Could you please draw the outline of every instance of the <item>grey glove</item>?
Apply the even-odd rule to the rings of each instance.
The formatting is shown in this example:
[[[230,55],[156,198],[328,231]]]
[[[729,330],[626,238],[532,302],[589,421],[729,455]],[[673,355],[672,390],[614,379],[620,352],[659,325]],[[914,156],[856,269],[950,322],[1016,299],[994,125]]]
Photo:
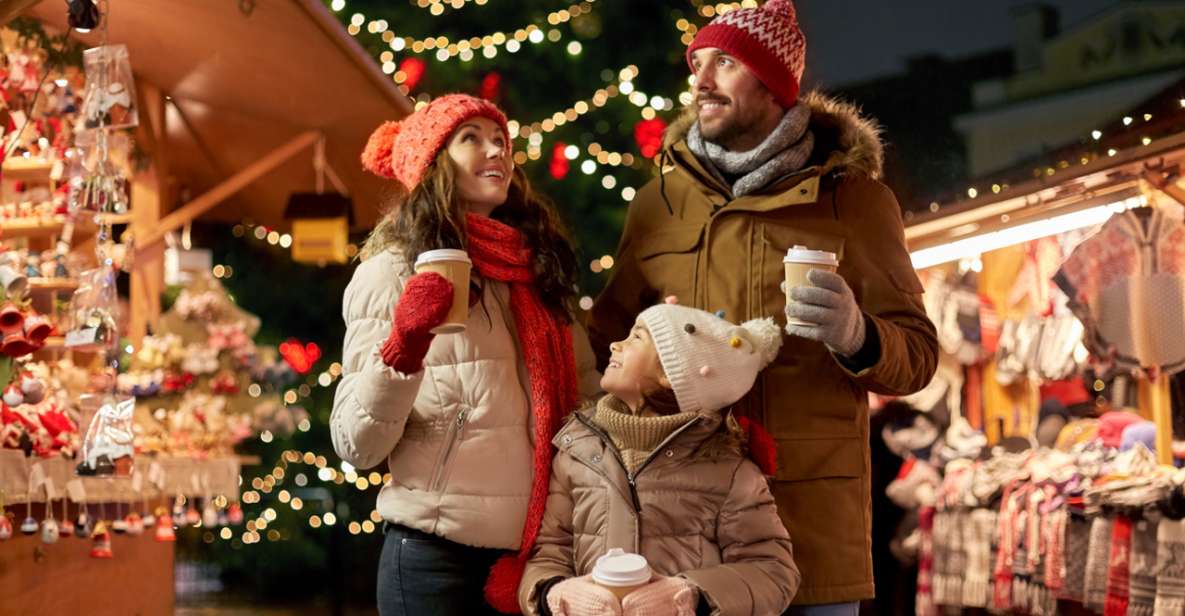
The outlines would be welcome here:
[[[787,317],[814,324],[806,326],[787,323],[785,330],[787,334],[797,336],[824,343],[831,352],[844,357],[851,357],[861,349],[865,341],[865,320],[853,293],[844,279],[836,273],[816,269],[809,272],[808,279],[813,286],[799,286],[791,289],[790,297],[793,301],[787,304],[785,311]]]

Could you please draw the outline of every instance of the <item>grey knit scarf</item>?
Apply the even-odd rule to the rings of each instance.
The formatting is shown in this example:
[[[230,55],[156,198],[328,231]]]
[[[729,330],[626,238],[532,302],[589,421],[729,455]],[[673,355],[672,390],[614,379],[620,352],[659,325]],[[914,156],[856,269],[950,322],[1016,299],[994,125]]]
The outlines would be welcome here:
[[[778,125],[761,144],[750,150],[742,152],[729,151],[717,144],[704,140],[697,121],[691,128],[687,137],[687,145],[694,155],[720,179],[727,184],[726,176],[737,178],[732,184],[732,194],[738,198],[761,189],[773,181],[802,169],[813,150],[814,136],[808,129],[811,112],[809,106],[799,103],[787,111]]]

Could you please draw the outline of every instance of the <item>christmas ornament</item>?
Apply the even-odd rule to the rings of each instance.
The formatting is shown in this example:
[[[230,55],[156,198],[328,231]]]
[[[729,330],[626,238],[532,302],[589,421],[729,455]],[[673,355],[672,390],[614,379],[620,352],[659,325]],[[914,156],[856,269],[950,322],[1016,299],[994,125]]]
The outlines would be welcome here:
[[[500,97],[501,91],[502,77],[500,73],[496,71],[491,71],[483,77],[479,90],[479,97],[489,100],[495,101]]]
[[[240,505],[238,502],[233,502],[228,506],[227,517],[231,525],[238,525],[243,523],[244,519],[244,515]]]
[[[93,558],[97,558],[108,559],[113,557],[109,532],[104,522],[100,521],[95,525],[93,536],[93,545],[89,555]]]
[[[6,513],[0,512],[0,541],[4,541],[10,539],[13,533],[13,529],[11,521]]]
[[[125,519],[117,517],[116,519],[111,522],[111,530],[118,534],[122,534],[126,533],[128,529],[128,525]]]
[[[218,514],[217,510],[211,501],[208,498],[203,510],[201,518],[202,525],[208,528],[215,528],[218,524]]]
[[[144,522],[140,515],[134,511],[128,514],[125,518],[125,522],[127,526],[127,533],[134,536],[142,534],[144,530]]]
[[[156,518],[156,525],[154,533],[154,539],[159,542],[171,542],[175,541],[175,534],[172,519],[167,510],[163,508],[158,508]]]
[[[30,404],[39,404],[44,398],[46,389],[45,384],[42,380],[27,374],[21,380],[20,387],[25,403]]]
[[[43,543],[49,544],[53,544],[57,542],[59,538],[59,534],[60,530],[57,521],[51,517],[47,517],[42,523],[41,528],[41,539]]]
[[[3,395],[3,402],[9,406],[14,407],[22,405],[24,402],[24,395],[19,386],[15,384],[11,384],[5,388]]]
[[[89,515],[85,511],[79,512],[79,514],[74,525],[75,536],[79,538],[87,538],[91,536],[93,528],[92,527],[92,521]]]
[[[23,534],[31,535],[37,532],[38,528],[38,524],[32,516],[27,516],[21,524],[20,529]]]
[[[647,120],[641,120],[636,123],[634,129],[634,138],[641,154],[647,158],[652,158],[660,152],[662,147],[662,136],[668,124],[659,117]]]
[[[202,522],[202,517],[195,506],[191,504],[187,511],[186,511],[184,519],[187,524],[191,526],[197,526]]]

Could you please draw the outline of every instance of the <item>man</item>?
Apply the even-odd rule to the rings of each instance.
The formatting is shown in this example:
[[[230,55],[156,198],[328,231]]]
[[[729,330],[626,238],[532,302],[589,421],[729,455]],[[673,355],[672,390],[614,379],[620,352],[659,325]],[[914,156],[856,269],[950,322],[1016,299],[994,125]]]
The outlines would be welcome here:
[[[879,181],[883,153],[875,124],[860,117],[854,108],[813,93],[799,98],[799,81],[804,70],[805,42],[790,0],[771,0],[762,7],[727,12],[700,31],[686,53],[694,78],[694,106],[668,129],[659,178],[642,187],[629,210],[614,272],[591,314],[595,350],[602,352],[625,334],[639,311],[674,294],[683,303],[712,311],[723,310],[732,321],[782,314],[814,325],[787,325],[783,350],[734,412],[760,420],[778,443],[779,467],[773,486],[780,516],[789,530],[804,581],[789,614],[856,614],[861,600],[873,596],[867,393],[905,395],[926,386],[936,367],[937,341],[921,302],[922,289],[905,246],[899,208],[891,191]],[[795,245],[838,254],[839,272],[811,271],[810,285],[794,288],[789,306],[779,284],[784,278],[783,255]]]

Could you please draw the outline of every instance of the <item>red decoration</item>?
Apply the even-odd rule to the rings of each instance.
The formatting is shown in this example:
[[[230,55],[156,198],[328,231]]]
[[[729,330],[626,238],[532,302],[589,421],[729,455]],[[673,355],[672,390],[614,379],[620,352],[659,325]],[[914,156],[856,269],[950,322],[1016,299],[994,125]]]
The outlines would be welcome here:
[[[502,81],[502,77],[498,71],[491,71],[485,75],[482,81],[479,92],[480,97],[487,100],[495,101],[500,97]]]
[[[279,345],[279,351],[281,355],[290,366],[299,374],[307,374],[321,357],[321,351],[318,345],[312,342],[302,345],[297,339],[290,339],[286,342]]]
[[[563,180],[569,172],[570,168],[570,162],[565,154],[566,144],[561,141],[557,141],[553,147],[552,156],[549,165],[549,171],[552,177],[557,180]]]
[[[668,124],[661,117],[648,120],[641,120],[634,125],[634,137],[640,152],[645,158],[653,158],[661,151],[663,134]]]
[[[406,77],[403,83],[409,90],[414,90],[423,77],[426,70],[426,63],[421,59],[414,57],[407,57],[399,64],[399,70],[403,72]]]

